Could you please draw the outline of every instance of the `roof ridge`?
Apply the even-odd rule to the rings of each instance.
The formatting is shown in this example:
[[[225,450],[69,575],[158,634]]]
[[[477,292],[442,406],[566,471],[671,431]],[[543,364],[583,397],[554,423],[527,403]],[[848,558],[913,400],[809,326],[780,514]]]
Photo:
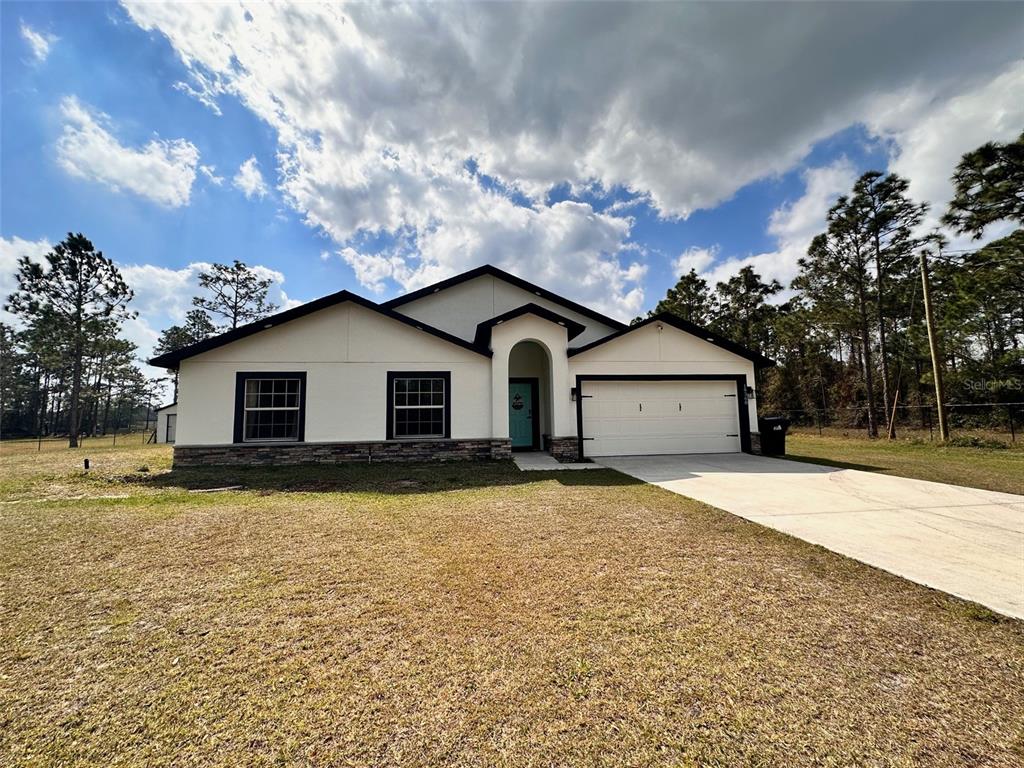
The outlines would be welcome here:
[[[177,350],[153,357],[147,362],[151,365],[175,370],[182,360],[223,346],[291,321],[348,301],[448,342],[485,356],[490,356],[490,351],[447,332],[381,305],[346,289],[336,292],[260,319]]]
[[[577,302],[573,301],[500,268],[487,263],[421,288],[383,302],[381,306],[391,309],[447,289],[454,286],[485,275],[501,279],[515,286],[618,330],[628,327],[625,323],[610,317]]]
[[[739,356],[750,360],[759,368],[775,367],[776,362],[761,353],[747,348],[709,329],[686,320],[668,312],[660,312],[647,318],[642,321],[580,347],[568,349],[568,357],[577,355],[630,333],[654,322],[663,322]]]

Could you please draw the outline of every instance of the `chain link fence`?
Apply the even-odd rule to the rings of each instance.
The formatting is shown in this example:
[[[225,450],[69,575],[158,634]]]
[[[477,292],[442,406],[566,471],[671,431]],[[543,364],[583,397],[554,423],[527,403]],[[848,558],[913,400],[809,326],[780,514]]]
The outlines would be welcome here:
[[[1011,444],[1024,443],[1024,401],[1017,402],[967,403],[951,403],[946,405],[947,415],[951,438],[990,440]],[[806,431],[817,431],[820,435],[860,432],[868,436],[868,416],[866,406],[804,410],[792,409],[774,410],[761,415],[780,415],[789,418],[791,426]],[[892,418],[897,437],[910,437],[935,441],[939,440],[937,416],[933,405],[901,405],[888,415],[878,413],[876,419],[878,434],[883,437],[887,434],[889,419]]]

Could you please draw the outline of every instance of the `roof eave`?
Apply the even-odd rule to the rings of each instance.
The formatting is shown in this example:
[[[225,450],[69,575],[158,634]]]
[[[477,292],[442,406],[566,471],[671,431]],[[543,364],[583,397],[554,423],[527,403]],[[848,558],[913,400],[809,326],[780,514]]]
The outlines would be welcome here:
[[[486,264],[445,279],[433,284],[382,303],[381,306],[391,309],[434,294],[464,282],[484,276],[489,276],[504,280],[528,292],[571,310],[591,319],[618,330],[628,327],[623,323],[576,302],[570,300],[489,264]]]
[[[776,366],[775,361],[757,352],[746,348],[710,330],[684,320],[669,313],[660,313],[646,319],[641,322],[609,335],[581,347],[568,350],[568,357],[578,355],[628,334],[654,322],[663,322],[734,354],[751,361],[757,369],[762,369]]]
[[[586,326],[546,308],[533,303],[528,303],[502,314],[481,322],[477,326],[474,342],[477,346],[489,348],[492,331],[496,326],[529,314],[565,328],[567,333],[567,340],[574,339],[586,330]]]
[[[234,342],[341,303],[350,302],[445,341],[486,357],[492,356],[490,350],[481,348],[475,344],[385,307],[348,291],[344,290],[248,324],[181,349],[154,357],[148,361],[150,365],[171,370],[178,370],[180,363],[184,360]]]

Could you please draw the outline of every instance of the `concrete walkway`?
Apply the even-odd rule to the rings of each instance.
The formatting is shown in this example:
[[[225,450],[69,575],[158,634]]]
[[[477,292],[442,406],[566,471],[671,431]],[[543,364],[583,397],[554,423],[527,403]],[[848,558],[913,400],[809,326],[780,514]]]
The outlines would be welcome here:
[[[976,602],[1007,615],[1024,619],[1024,496],[742,454],[596,458],[603,465],[928,586]]]
[[[531,452],[518,452],[513,454],[513,459],[518,468],[522,471],[545,471],[602,469],[601,465],[594,463],[560,463],[549,454],[544,452],[533,451]]]

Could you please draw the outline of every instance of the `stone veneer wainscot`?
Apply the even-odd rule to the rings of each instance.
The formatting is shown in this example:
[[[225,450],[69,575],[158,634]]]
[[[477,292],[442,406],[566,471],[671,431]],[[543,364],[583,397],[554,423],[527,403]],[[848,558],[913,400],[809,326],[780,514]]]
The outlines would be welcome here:
[[[498,460],[511,458],[511,441],[506,439],[434,440],[359,442],[249,444],[198,445],[192,446],[176,445],[174,449],[174,467],[229,465],[234,466],[251,466],[390,462],[388,463],[471,460]]]

